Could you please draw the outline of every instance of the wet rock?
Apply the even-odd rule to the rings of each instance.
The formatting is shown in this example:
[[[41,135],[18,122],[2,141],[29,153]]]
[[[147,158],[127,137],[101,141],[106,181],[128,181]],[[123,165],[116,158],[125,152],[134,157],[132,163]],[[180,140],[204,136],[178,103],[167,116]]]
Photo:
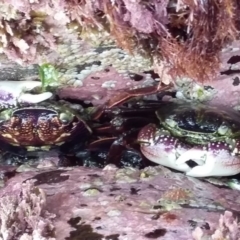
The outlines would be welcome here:
[[[51,169],[42,169],[35,171],[18,173],[6,180],[5,185],[0,191],[0,198],[9,195],[19,194],[21,183],[32,181],[33,185],[45,193],[46,199],[44,210],[56,217],[52,221],[54,226],[56,239],[103,239],[126,239],[130,240],[159,239],[184,239],[193,239],[192,232],[194,236],[209,233],[213,234],[218,227],[219,218],[226,211],[232,212],[234,218],[240,216],[240,203],[239,191],[218,187],[198,179],[187,177],[180,173],[175,173],[163,167],[150,167],[140,170],[109,168],[103,169],[78,167],[72,168],[54,168],[51,165]],[[240,233],[234,231],[235,235]],[[199,227],[203,232],[199,232]]]

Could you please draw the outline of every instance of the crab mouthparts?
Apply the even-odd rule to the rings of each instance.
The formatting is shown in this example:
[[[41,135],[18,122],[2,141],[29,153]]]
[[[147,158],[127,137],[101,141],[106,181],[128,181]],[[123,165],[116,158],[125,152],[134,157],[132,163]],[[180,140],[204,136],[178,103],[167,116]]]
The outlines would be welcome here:
[[[188,160],[185,162],[191,169],[197,166],[202,165],[206,162],[204,162],[196,160],[188,159],[190,160]]]
[[[191,169],[186,172],[186,175],[194,177],[204,177],[209,175],[209,173],[213,171],[214,166],[215,162],[216,161],[211,158],[210,160],[208,157],[207,151],[205,151],[201,149],[197,149],[193,148],[194,149],[191,149],[182,154],[175,162],[177,166],[178,166],[184,163],[188,164],[190,168]]]

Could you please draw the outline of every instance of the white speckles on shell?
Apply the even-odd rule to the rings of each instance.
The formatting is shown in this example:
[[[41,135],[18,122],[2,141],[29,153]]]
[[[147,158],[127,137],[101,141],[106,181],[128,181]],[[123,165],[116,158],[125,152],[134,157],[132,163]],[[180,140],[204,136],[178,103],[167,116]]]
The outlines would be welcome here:
[[[237,149],[235,151],[231,145],[225,143],[225,141],[219,141],[217,142],[211,142],[207,145],[207,149],[208,151],[213,153],[213,154],[217,155],[221,152],[225,151],[226,152],[230,152],[234,153],[234,150],[236,153]]]

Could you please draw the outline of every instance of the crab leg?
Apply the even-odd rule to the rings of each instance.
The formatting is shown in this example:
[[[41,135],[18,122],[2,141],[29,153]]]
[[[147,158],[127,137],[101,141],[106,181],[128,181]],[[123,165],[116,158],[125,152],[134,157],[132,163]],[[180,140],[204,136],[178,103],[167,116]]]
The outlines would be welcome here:
[[[106,108],[111,108],[124,102],[125,102],[134,97],[144,96],[145,95],[149,95],[160,92],[161,91],[165,91],[169,90],[173,85],[172,84],[168,85],[163,85],[160,83],[159,83],[155,86],[151,86],[143,88],[133,89],[128,90],[126,89],[122,90],[119,94],[117,94],[110,99],[106,104],[106,106],[101,107],[93,114],[92,119],[96,120],[97,119],[101,116]]]
[[[113,108],[112,107],[122,103],[128,100],[133,97],[143,96],[145,95],[149,95],[163,91],[169,90],[172,86],[173,85],[168,85],[164,86],[160,84],[156,85],[158,86],[151,86],[143,88],[134,89],[126,90],[115,96],[112,99],[111,98],[107,104],[108,109],[109,108]]]

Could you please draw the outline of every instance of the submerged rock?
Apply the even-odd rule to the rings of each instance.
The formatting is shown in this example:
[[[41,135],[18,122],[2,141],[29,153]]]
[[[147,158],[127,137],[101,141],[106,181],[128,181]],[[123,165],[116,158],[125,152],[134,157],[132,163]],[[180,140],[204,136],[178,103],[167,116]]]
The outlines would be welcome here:
[[[35,195],[37,190],[46,195],[41,206],[41,210],[37,218],[41,219],[45,213],[45,225],[51,226],[51,237],[58,239],[124,239],[128,240],[161,239],[169,240],[176,239],[200,239],[207,234],[212,240],[216,236],[220,236],[221,230],[233,237],[229,239],[239,239],[240,230],[236,230],[239,225],[234,219],[240,215],[239,191],[216,186],[198,179],[187,177],[182,174],[173,172],[160,166],[147,168],[140,170],[128,168],[124,169],[108,166],[103,169],[78,167],[70,168],[58,168],[54,167],[19,173],[13,173],[14,169],[5,169],[4,171],[13,171],[9,178],[5,178],[5,186],[0,191],[1,205],[5,199],[11,196],[19,201],[20,197],[22,202],[24,197],[21,193],[27,189],[36,189],[30,191]],[[40,239],[52,239],[46,235]],[[29,225],[25,226],[25,231],[29,231]],[[26,205],[26,211],[32,208]],[[0,212],[0,220],[4,217]],[[39,201],[39,197],[32,200]],[[0,234],[4,233],[1,227]],[[7,208],[13,207],[8,204]],[[21,224],[16,226],[20,228]]]

